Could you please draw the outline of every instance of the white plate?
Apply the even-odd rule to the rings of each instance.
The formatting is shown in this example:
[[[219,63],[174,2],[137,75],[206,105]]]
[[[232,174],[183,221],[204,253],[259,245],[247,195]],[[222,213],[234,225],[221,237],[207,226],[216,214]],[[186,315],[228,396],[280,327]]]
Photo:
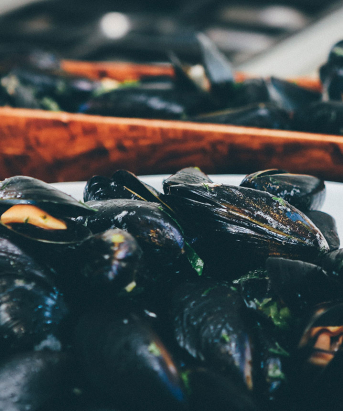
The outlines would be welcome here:
[[[326,182],[327,193],[326,194],[326,199],[322,210],[335,218],[339,236],[343,244],[343,184],[334,182]],[[57,183],[51,184],[77,199],[81,201],[83,197],[83,190],[86,182],[70,182],[66,183]],[[243,179],[244,175],[211,175],[210,177],[214,182],[234,185],[238,185]],[[153,175],[149,176],[141,176],[141,180],[161,191],[162,189],[162,183],[163,179],[168,177],[168,175]]]

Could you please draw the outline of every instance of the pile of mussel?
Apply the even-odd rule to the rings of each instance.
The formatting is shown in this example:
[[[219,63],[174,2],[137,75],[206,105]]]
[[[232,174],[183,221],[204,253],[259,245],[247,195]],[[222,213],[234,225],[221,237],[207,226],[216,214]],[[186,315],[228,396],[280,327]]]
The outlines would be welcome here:
[[[313,176],[292,174],[282,170],[265,170],[246,176],[239,186],[217,184],[198,168],[188,167],[163,180],[163,192],[157,191],[126,170],[117,170],[112,177],[94,176],[85,185],[83,202],[79,202],[43,181],[24,176],[11,177],[0,182],[0,410],[5,411],[152,411],[157,410],[186,411],[343,410],[342,382],[343,306],[343,255],[334,219],[320,210],[325,198],[325,182]]]
[[[206,36],[200,33],[197,37],[201,60],[193,66],[180,61],[173,51],[167,54],[174,70],[174,75],[152,76],[141,77],[139,81],[120,82],[105,80],[93,80],[72,75],[62,70],[60,60],[49,53],[38,50],[20,50],[9,53],[0,52],[0,105],[6,106],[118,117],[128,117],[177,120],[236,125],[241,126],[332,134],[343,134],[343,104],[342,100],[343,78],[343,40],[332,46],[327,62],[320,67],[319,72],[322,88],[322,92],[302,87],[290,81],[274,77],[266,78],[250,78],[239,82],[235,80],[235,73],[229,61]]]

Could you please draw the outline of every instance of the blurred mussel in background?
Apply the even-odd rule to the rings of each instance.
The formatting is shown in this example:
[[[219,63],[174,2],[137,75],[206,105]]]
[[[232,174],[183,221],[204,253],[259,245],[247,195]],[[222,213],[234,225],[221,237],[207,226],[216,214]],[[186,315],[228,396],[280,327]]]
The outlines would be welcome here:
[[[235,44],[235,35],[231,42],[228,31],[220,42],[210,24],[235,24],[243,31],[261,31],[266,34],[279,33],[278,41],[314,22],[326,9],[315,3],[310,5],[305,2],[294,4],[290,2],[280,4],[264,3],[254,7],[248,3],[243,5],[193,1],[183,5],[176,2],[157,5],[152,2],[144,6],[129,2],[124,5],[118,3],[116,12],[107,12],[109,5],[102,2],[93,15],[93,24],[85,24],[92,8],[87,2],[82,8],[82,18],[77,8],[60,1],[42,2],[38,1],[23,7],[32,16],[27,18],[27,30],[36,22],[37,30],[30,43],[23,45],[20,40],[20,34],[9,36],[8,41],[14,42],[0,44],[1,67],[0,100],[2,105],[35,109],[42,109],[119,117],[131,117],[155,119],[168,119],[276,129],[341,134],[340,69],[340,42],[333,46],[327,63],[323,62],[319,72],[323,91],[309,89],[275,76],[250,78],[237,82],[236,63],[243,58],[241,54],[226,50],[224,44]],[[93,60],[119,60],[165,64],[171,65],[174,74],[159,76],[145,76],[135,81],[119,82],[106,79],[94,80],[69,74],[62,69],[59,63],[62,57]],[[76,21],[72,28],[63,31],[65,38],[60,39],[61,45],[48,42],[55,33],[63,13]],[[270,15],[281,16],[285,9],[298,13],[298,24],[291,28],[279,19],[279,28],[272,25]],[[3,21],[13,23],[25,18],[22,9],[3,13]],[[156,25],[148,29],[143,24],[139,25],[129,12],[130,7],[143,21],[153,14]],[[91,35],[91,41],[81,41],[77,34],[81,30],[84,39]],[[46,24],[39,25],[34,18],[37,13]],[[205,26],[202,13],[207,16]],[[75,33],[72,46],[71,33]],[[230,22],[235,16],[237,23]],[[313,67],[313,71],[318,71],[318,67]],[[42,36],[42,32],[51,36]]]

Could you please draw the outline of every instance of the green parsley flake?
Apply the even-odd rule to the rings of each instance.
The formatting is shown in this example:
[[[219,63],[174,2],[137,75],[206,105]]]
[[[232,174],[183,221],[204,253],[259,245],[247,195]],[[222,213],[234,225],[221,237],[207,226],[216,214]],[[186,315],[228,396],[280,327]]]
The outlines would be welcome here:
[[[152,354],[157,357],[161,355],[161,354],[160,350],[156,344],[157,343],[152,342],[148,347],[148,351]]]

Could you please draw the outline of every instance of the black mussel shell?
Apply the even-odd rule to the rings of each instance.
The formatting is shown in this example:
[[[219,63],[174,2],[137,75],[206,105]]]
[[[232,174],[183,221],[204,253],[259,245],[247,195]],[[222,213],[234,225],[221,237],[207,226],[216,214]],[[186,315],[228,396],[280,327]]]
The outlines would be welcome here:
[[[174,185],[181,184],[186,183],[184,184],[208,183],[212,183],[212,180],[204,173],[200,169],[196,167],[188,167],[180,170],[174,174],[164,180],[163,181],[163,190],[165,194],[169,194],[169,186]]]
[[[84,188],[83,195],[83,199],[85,202],[95,200],[104,200],[120,198],[134,199],[138,199],[143,200],[134,193],[130,191],[124,186],[118,183],[112,179],[108,177],[102,176],[94,176],[88,180]]]
[[[0,307],[2,315],[0,323],[0,344],[2,352],[9,352],[20,351],[44,344],[53,344],[62,345],[59,341],[61,337],[63,322],[68,312],[62,296],[57,289],[52,287],[44,281],[37,277],[32,276],[16,277],[14,273],[9,273],[3,272],[0,276]]]
[[[274,77],[271,77],[268,83],[268,88],[271,100],[275,102],[278,106],[290,112],[292,112],[300,108],[321,100],[321,93],[317,91],[297,85],[296,83]]]
[[[185,389],[178,368],[168,351],[148,323],[138,316],[131,314],[92,312],[82,317],[76,328],[75,335],[76,346],[75,351],[90,385],[109,400],[112,406],[125,410],[185,410],[186,400]]]
[[[328,75],[323,83],[323,101],[338,101],[342,102],[343,86],[343,67],[339,67],[341,68],[335,70],[333,69],[329,75]]]
[[[24,176],[15,176],[6,179],[0,182],[0,209],[6,209],[14,205],[21,204],[32,204],[50,213],[55,216],[68,217],[91,214],[95,211],[77,201],[72,197],[57,189],[45,182],[35,178]]]
[[[197,368],[188,369],[182,373],[186,381],[189,393],[189,407],[190,411],[223,411],[227,410],[238,411],[256,411],[259,409],[253,396],[249,390],[235,379],[227,375],[225,376],[208,368],[197,367]]]
[[[0,237],[0,275],[12,272],[17,277],[29,277],[31,276],[38,277],[52,286],[55,284],[51,281],[53,274],[47,267],[42,267],[25,249],[7,238]]]
[[[62,335],[63,322],[68,313],[63,297],[54,285],[52,272],[47,268],[38,264],[31,256],[7,239],[1,239],[0,270],[0,310],[2,314],[0,320],[0,346],[2,352],[16,351],[30,348],[49,342],[60,345],[59,339]]]
[[[336,222],[334,218],[330,215],[324,212],[317,210],[312,210],[308,211],[303,211],[319,229],[327,240],[331,252],[332,251],[338,249],[340,245],[340,239],[338,234]]]
[[[242,299],[238,293],[232,290],[229,284],[207,280],[195,282],[190,282],[180,285],[173,294],[171,312],[175,337],[179,345],[191,355],[210,367],[234,377],[248,388],[251,389],[253,385],[251,364],[252,356],[252,350],[247,320],[246,308]]]
[[[284,199],[295,207],[302,211],[311,210],[317,210],[321,208],[325,200],[326,191],[325,184],[323,180],[311,175],[295,174],[289,173],[283,170],[272,169],[270,170],[264,170],[247,175],[240,184],[241,187],[249,187],[258,190],[266,191],[273,195]]]
[[[80,112],[87,114],[92,114],[116,117],[129,117],[153,119],[181,119],[188,115],[193,115],[196,113],[205,111],[209,104],[208,100],[208,96],[198,92],[189,93],[185,94],[181,91],[173,89],[151,89],[138,86],[133,87],[124,87],[109,91],[90,99],[80,107]]]
[[[251,265],[253,270],[264,263],[265,258],[272,255],[304,259],[315,259],[321,251],[328,251],[329,247],[322,234],[305,215],[285,201],[266,192],[243,187],[230,186],[210,183],[189,185],[183,184],[170,186],[168,195],[162,195],[162,198],[173,210],[186,235],[193,238],[192,245],[204,261],[224,266],[231,276],[237,277],[237,273],[232,272],[233,263],[241,263],[245,265]]]
[[[41,410],[43,405],[52,399],[62,395],[66,385],[66,376],[70,362],[67,354],[62,352],[54,352],[46,350],[38,352],[27,352],[18,354],[0,362],[0,409],[4,411],[32,411]]]
[[[92,216],[80,217],[76,220],[83,223],[94,233],[98,233],[111,228],[120,228],[126,230],[137,239],[143,250],[148,246],[153,248],[174,250],[178,253],[182,253],[184,248],[184,239],[181,230],[175,221],[162,209],[160,204],[143,201],[126,199],[111,199],[113,200],[95,201],[86,202],[88,206],[97,210]]]
[[[343,81],[343,67],[342,48],[343,42],[339,41],[334,45],[330,51],[327,62],[321,66],[319,70],[319,74],[323,89],[323,100],[335,100],[342,101]]]
[[[268,258],[266,264],[268,274],[271,286],[273,290],[286,305],[297,317],[302,316],[305,312],[313,309],[316,305],[341,299],[343,295],[343,287],[323,270],[322,268],[314,264],[302,261],[279,258]]]
[[[81,275],[85,277],[94,294],[98,291],[100,298],[103,299],[108,293],[113,295],[124,287],[128,286],[134,282],[138,270],[140,266],[140,262],[142,255],[142,250],[132,235],[125,231],[118,229],[111,229],[102,233],[96,234],[83,242],[77,250],[77,256],[79,256]]]
[[[117,170],[112,176],[112,180],[118,184],[126,188],[130,192],[135,194],[142,199],[147,201],[154,202],[158,201],[159,195],[160,193],[154,188],[147,184],[143,182],[134,174],[126,170]]]
[[[25,44],[21,43],[17,44],[11,42],[7,44],[3,42],[0,48],[0,71],[1,75],[5,74],[15,67],[30,67],[42,70],[56,70],[60,69],[60,57],[56,54],[46,49],[34,46],[31,44]]]
[[[262,78],[251,78],[235,84],[233,101],[228,104],[233,107],[241,107],[261,103],[267,103],[271,101],[266,80]]]
[[[181,279],[196,274],[187,258],[185,238],[179,225],[165,212],[160,204],[138,200],[112,199],[113,200],[93,201],[86,203],[98,210],[96,214],[85,218],[81,217],[77,219],[79,223],[84,224],[95,234],[114,228],[120,228],[130,233],[136,240],[143,251],[142,261],[143,265],[137,272],[136,281],[137,285],[151,292],[157,288],[162,288],[154,293],[156,297],[163,299],[162,295],[169,292],[169,289]]]
[[[294,123],[294,130],[317,133],[339,135],[343,134],[343,102],[339,101],[321,101],[299,109],[294,112],[293,125]]]
[[[156,202],[158,200],[159,192],[147,184],[143,183],[139,178],[132,173],[126,170],[117,170],[112,176],[111,178],[100,176],[93,176],[86,184],[83,195],[84,201],[101,200],[113,199],[117,198],[136,199]]]
[[[234,125],[238,126],[253,127],[272,129],[292,130],[292,123],[290,115],[287,111],[271,103],[259,103],[233,109],[231,108],[216,112],[203,114],[189,118],[190,121],[209,123]]]
[[[291,354],[288,350],[288,347],[284,348],[282,341],[281,344],[270,329],[256,319],[255,326],[253,329],[254,355],[253,361],[254,377],[254,393],[263,409],[270,410],[268,409],[289,410],[289,399],[291,394],[289,388],[289,379],[288,375],[291,371]]]
[[[343,42],[342,40],[334,44],[329,53],[327,63],[321,66],[319,71],[321,82],[324,83],[332,68],[334,69],[338,68],[343,67]]]
[[[319,263],[322,268],[331,276],[338,282],[343,285],[343,249],[341,248],[336,250],[326,253],[320,258]]]
[[[200,86],[195,82],[174,52],[169,52],[168,56],[171,63],[173,67],[174,73],[174,83],[176,88],[185,92],[193,92],[201,90]]]
[[[226,105],[226,103],[230,101],[230,98],[234,89],[234,72],[231,63],[227,58],[206,35],[202,33],[198,33],[197,38],[201,54],[201,60],[207,77],[210,83],[211,91],[212,96],[217,100],[217,104],[221,106]]]
[[[30,108],[35,109],[43,109],[55,111],[61,111],[76,112],[81,104],[88,100],[92,94],[101,87],[101,82],[86,78],[74,76],[62,71],[49,71],[25,67],[15,67],[3,78],[1,82],[8,94],[14,107]]]
[[[233,281],[233,288],[239,292],[247,308],[253,311],[256,316],[256,322],[263,322],[263,328],[277,329],[281,334],[281,330],[288,330],[290,326],[291,318],[289,310],[285,305],[280,302],[278,297],[274,290],[272,290],[267,270],[258,269],[247,272],[248,273]]]

